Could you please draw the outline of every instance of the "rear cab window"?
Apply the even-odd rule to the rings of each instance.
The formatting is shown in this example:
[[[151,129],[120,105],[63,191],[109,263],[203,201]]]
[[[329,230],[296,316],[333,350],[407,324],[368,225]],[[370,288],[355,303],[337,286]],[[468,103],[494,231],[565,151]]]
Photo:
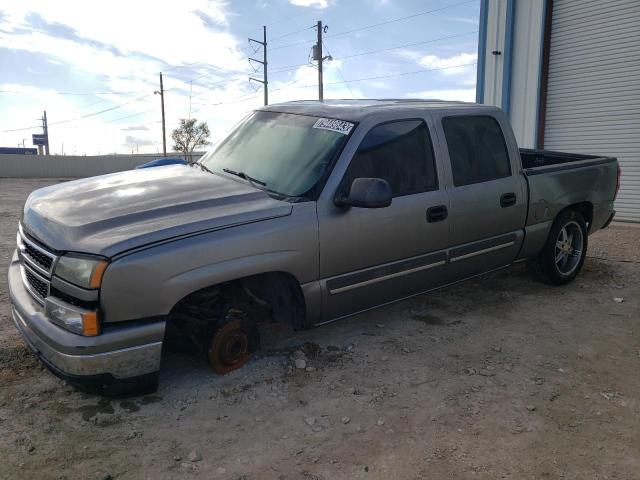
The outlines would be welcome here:
[[[511,166],[506,144],[502,130],[496,119],[490,116],[458,116],[443,118],[442,123],[450,158],[454,187],[479,183],[511,176]]]
[[[390,186],[394,197],[426,192],[439,189],[433,148],[428,128],[422,119],[412,119],[410,120],[398,120],[380,124],[370,129],[364,137],[350,163],[341,185],[342,190],[348,191],[354,179],[359,178],[380,178],[386,180]]]

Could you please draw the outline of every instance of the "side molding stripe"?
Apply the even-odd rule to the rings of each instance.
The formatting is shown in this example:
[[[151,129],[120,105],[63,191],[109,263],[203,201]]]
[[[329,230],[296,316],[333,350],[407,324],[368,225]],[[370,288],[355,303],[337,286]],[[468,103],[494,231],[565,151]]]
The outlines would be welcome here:
[[[411,269],[398,272],[389,275],[378,277],[372,279],[338,288],[330,290],[330,294],[335,294],[347,291],[369,285],[418,272],[444,265],[447,261],[443,260],[438,262],[425,265]]]
[[[494,251],[512,246],[515,242],[511,240],[510,242],[498,245],[473,252],[455,257],[451,258],[450,262],[452,263],[458,261],[473,257]]]

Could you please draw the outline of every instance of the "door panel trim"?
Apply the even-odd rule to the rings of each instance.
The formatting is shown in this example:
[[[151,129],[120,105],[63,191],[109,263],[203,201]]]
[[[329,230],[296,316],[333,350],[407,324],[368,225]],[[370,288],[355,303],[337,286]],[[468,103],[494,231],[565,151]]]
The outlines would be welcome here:
[[[501,249],[509,247],[514,245],[515,241],[510,241],[510,242],[490,247],[470,253],[451,258],[450,262],[454,262],[462,260],[480,255]]]
[[[326,287],[329,293],[333,295],[376,283],[444,265],[448,259],[445,251],[442,251],[420,256],[371,268],[358,272],[352,273],[331,279],[326,281]]]
[[[517,237],[516,233],[511,233],[487,239],[474,242],[450,249],[450,262],[453,262],[461,260],[497,250],[510,247],[515,244]]]
[[[382,307],[389,305],[424,294],[439,290],[443,288],[461,283],[474,278],[481,277],[500,270],[510,267],[513,263],[503,265],[477,274],[466,276],[457,280],[450,282],[431,288],[427,289],[375,305],[350,313],[329,319],[314,325],[314,327],[317,327],[328,324],[353,316]]]

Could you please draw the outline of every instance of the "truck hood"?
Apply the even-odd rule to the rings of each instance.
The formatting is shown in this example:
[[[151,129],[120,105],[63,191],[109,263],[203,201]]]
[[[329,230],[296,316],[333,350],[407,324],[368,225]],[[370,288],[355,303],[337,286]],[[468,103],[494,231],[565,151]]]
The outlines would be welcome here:
[[[274,199],[261,190],[237,181],[203,171],[199,168],[178,165],[135,170],[67,182],[37,190],[30,195],[25,204],[22,223],[24,230],[47,246],[59,252],[70,251],[103,255],[109,257],[127,250],[153,243],[194,233],[219,229],[289,215],[293,209],[290,203]]]

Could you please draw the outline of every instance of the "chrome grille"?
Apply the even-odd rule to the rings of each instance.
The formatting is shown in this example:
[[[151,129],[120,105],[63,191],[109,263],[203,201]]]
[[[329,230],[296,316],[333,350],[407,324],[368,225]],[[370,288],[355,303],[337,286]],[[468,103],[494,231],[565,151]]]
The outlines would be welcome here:
[[[27,237],[20,226],[17,238],[17,243],[23,280],[26,287],[30,293],[38,302],[43,304],[46,297],[49,296],[51,276],[57,257],[55,254],[44,247],[39,245]]]
[[[24,268],[24,275],[29,291],[35,296],[39,299],[43,301],[49,294],[49,282],[39,277],[27,268]]]
[[[29,257],[31,260],[43,268],[47,271],[50,271],[52,266],[53,261],[52,257],[47,255],[36,249],[30,244],[25,244],[25,256]]]

